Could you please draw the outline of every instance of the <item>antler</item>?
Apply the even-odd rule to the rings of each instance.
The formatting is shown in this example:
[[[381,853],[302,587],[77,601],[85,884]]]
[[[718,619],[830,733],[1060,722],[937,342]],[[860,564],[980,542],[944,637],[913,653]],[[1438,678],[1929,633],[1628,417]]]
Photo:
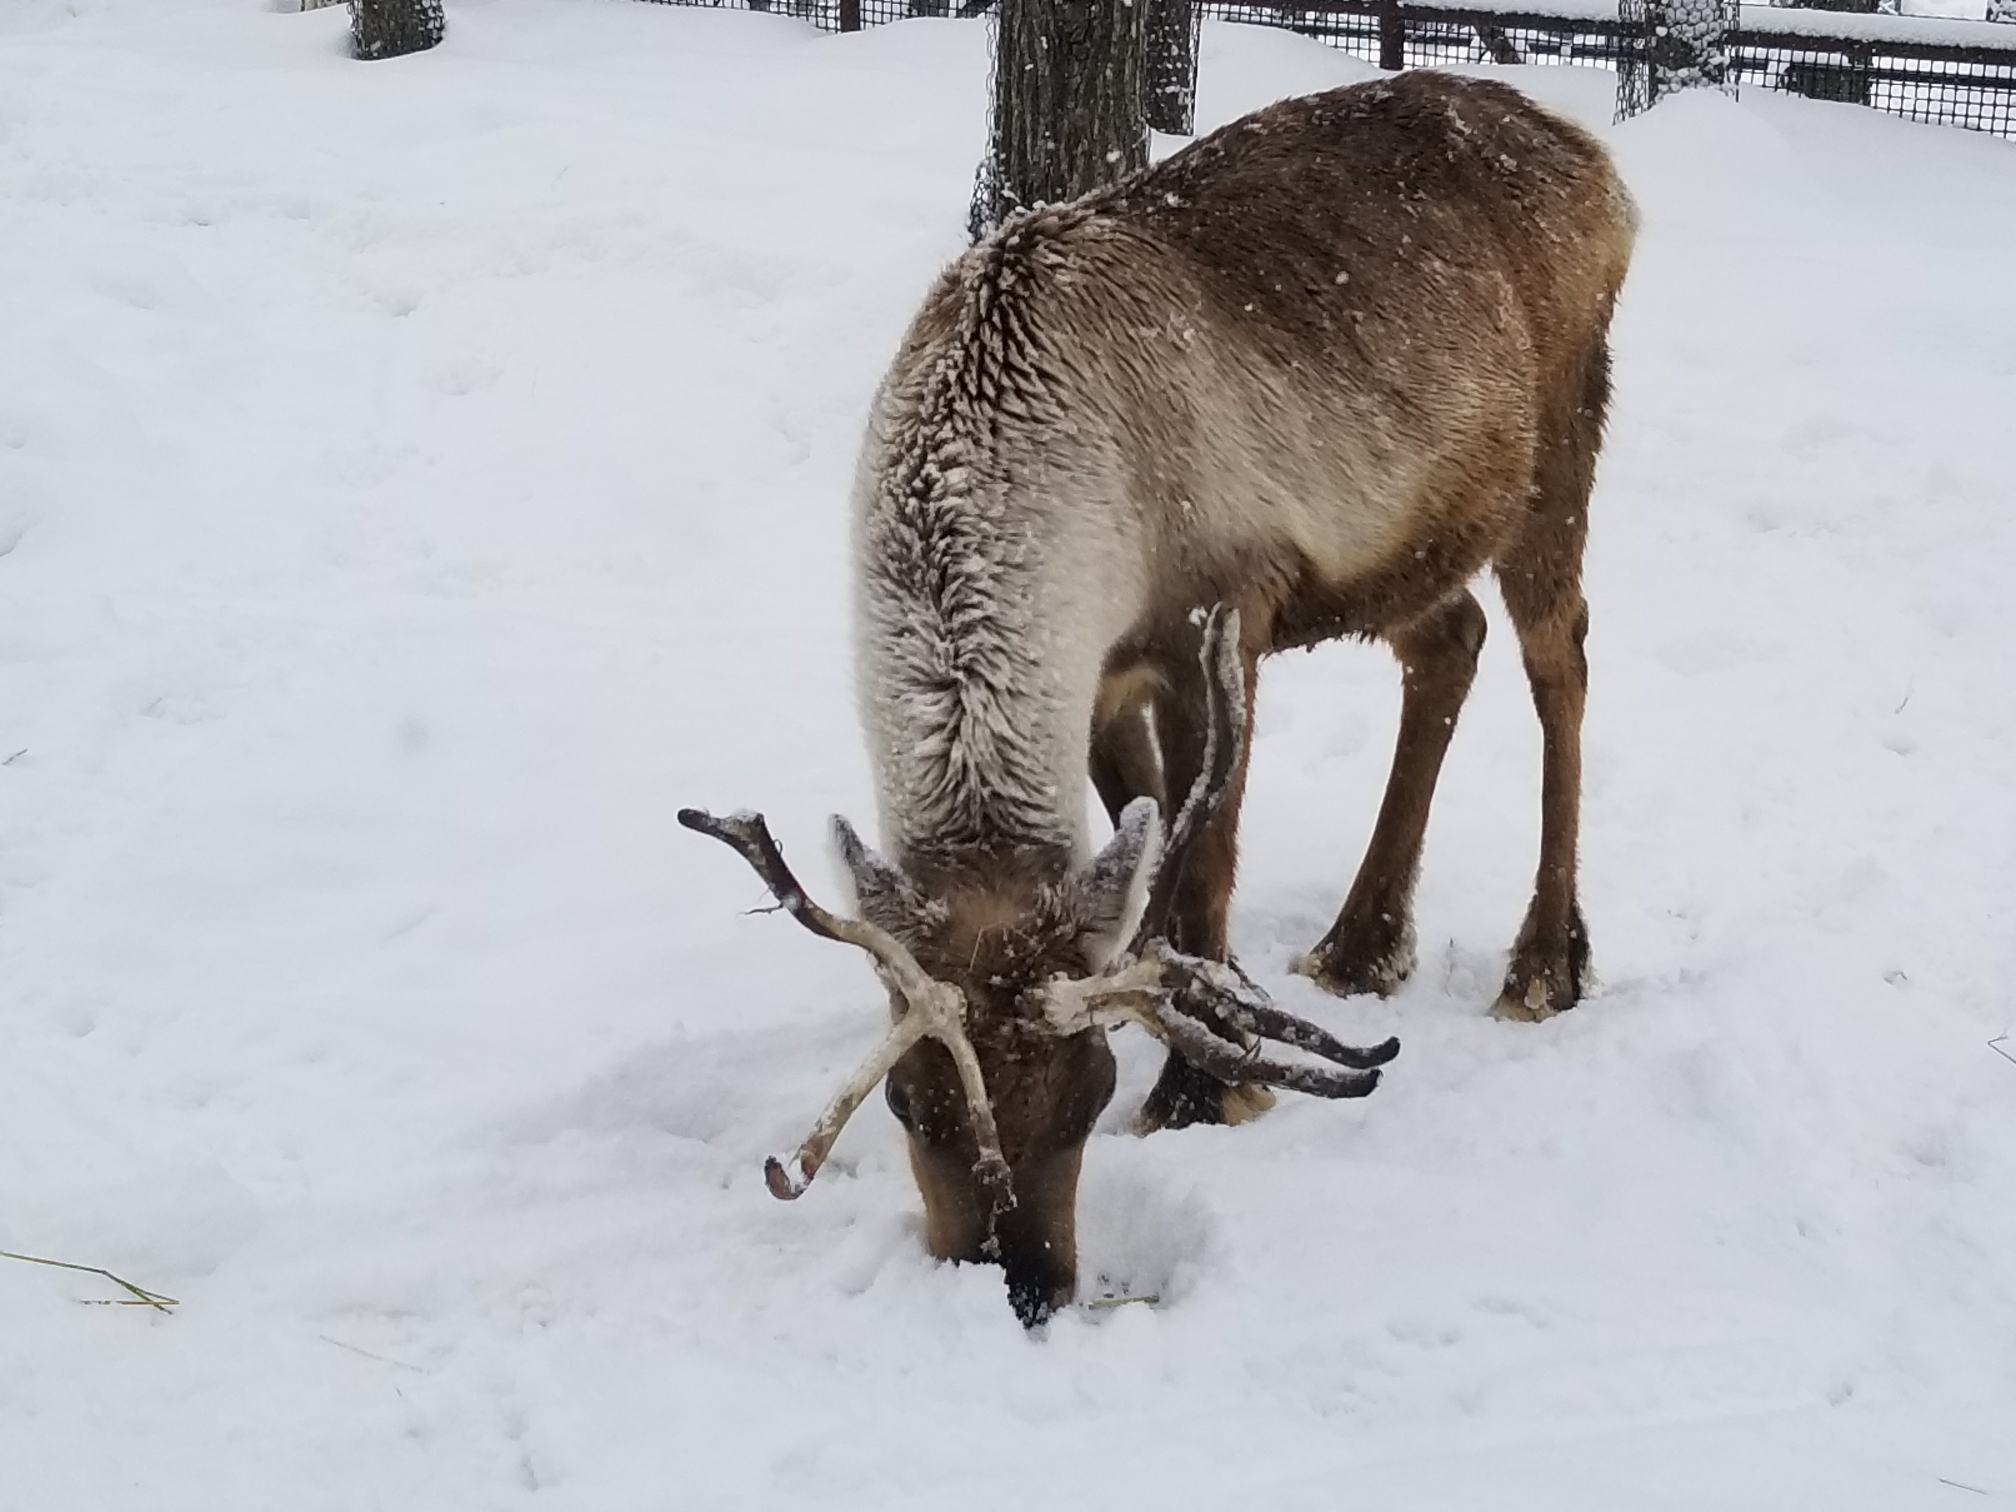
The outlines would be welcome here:
[[[1381,1067],[1399,1054],[1397,1037],[1368,1048],[1351,1047],[1326,1031],[1275,1006],[1263,990],[1231,965],[1177,952],[1160,940],[1149,943],[1147,956],[1096,978],[1053,981],[1040,990],[1039,1005],[1047,1028],[1062,1037],[1129,1021],[1140,1025],[1194,1065],[1224,1081],[1261,1083],[1332,1099],[1364,1097],[1378,1086]],[[1279,1060],[1262,1051],[1267,1039],[1305,1051],[1333,1064],[1325,1066]],[[1254,1037],[1245,1046],[1221,1033],[1220,1023]]]
[[[1362,1097],[1377,1087],[1380,1067],[1398,1055],[1397,1038],[1367,1049],[1348,1046],[1318,1026],[1279,1009],[1260,987],[1235,966],[1176,951],[1167,941],[1168,920],[1182,875],[1227,793],[1246,746],[1246,689],[1237,610],[1221,603],[1204,615],[1200,653],[1206,700],[1206,743],[1200,770],[1169,830],[1134,938],[1101,976],[1079,980],[1056,979],[1039,991],[1044,1023],[1056,1034],[1067,1035],[1118,1022],[1136,1022],[1199,1068],[1229,1083],[1244,1081],[1284,1087],[1328,1098]],[[1265,1040],[1275,1040],[1331,1062],[1331,1067],[1277,1060],[1261,1052]],[[1225,1029],[1252,1037],[1242,1045]]]
[[[1228,790],[1245,747],[1247,716],[1243,659],[1239,641],[1240,621],[1237,609],[1221,603],[1207,612],[1202,623],[1200,653],[1206,701],[1206,742],[1200,769],[1184,802],[1171,819],[1148,891],[1147,901],[1125,956],[1140,957],[1152,939],[1166,934],[1178,885]]]
[[[1012,1185],[978,1060],[964,1026],[965,999],[957,988],[929,977],[901,942],[869,921],[833,915],[812,900],[789,869],[761,814],[744,812],[723,819],[699,809],[681,809],[676,818],[685,827],[724,842],[744,857],[787,911],[814,934],[863,948],[907,1004],[906,1012],[832,1102],[794,1156],[795,1174],[774,1156],[766,1162],[766,1180],[772,1195],[788,1201],[801,1195],[817,1173],[847,1120],[898,1060],[924,1038],[938,1039],[952,1056],[968,1103],[978,1149],[975,1171],[992,1190],[996,1215],[1015,1206]]]

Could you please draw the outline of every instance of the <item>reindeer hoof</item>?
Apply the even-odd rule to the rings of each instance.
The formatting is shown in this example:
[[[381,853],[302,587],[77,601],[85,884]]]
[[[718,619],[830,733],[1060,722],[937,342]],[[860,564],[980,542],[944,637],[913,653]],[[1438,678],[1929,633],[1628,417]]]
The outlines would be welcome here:
[[[1377,951],[1354,951],[1326,941],[1294,964],[1293,969],[1333,996],[1344,997],[1367,994],[1390,996],[1409,977],[1417,961],[1412,931]]]
[[[1574,998],[1570,995],[1566,1001],[1557,1004],[1551,1000],[1545,978],[1535,978],[1521,993],[1510,981],[1491,1010],[1492,1017],[1506,1021],[1536,1023],[1543,1022],[1574,1005]]]
[[[1556,936],[1551,949],[1542,945],[1529,924],[1514,949],[1502,992],[1492,1010],[1493,1016],[1503,1020],[1539,1023],[1577,1005],[1590,978],[1590,951],[1586,925],[1577,906],[1564,933]]]
[[[1586,936],[1577,935],[1566,958],[1544,967],[1524,960],[1516,952],[1503,989],[1491,1012],[1501,1020],[1540,1023],[1575,1006],[1582,996],[1589,976]]]
[[[1276,1105],[1277,1097],[1271,1088],[1259,1084],[1243,1083],[1225,1087],[1220,1101],[1218,1122],[1228,1126],[1235,1126],[1249,1121],[1272,1109]]]
[[[1276,1098],[1271,1089],[1257,1084],[1226,1084],[1172,1056],[1133,1122],[1133,1133],[1144,1135],[1164,1129],[1178,1129],[1195,1125],[1236,1125],[1249,1121],[1275,1106]]]

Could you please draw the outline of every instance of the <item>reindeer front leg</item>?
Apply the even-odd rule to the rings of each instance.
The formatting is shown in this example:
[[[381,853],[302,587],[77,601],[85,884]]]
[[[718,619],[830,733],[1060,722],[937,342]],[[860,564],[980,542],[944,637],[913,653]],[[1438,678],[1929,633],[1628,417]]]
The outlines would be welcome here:
[[[1175,885],[1167,916],[1165,936],[1178,952],[1218,962],[1229,959],[1228,916],[1237,863],[1237,825],[1247,771],[1259,649],[1269,626],[1265,615],[1248,608],[1239,623],[1245,628],[1236,651],[1240,672],[1237,686],[1226,676],[1215,691],[1209,654],[1201,663],[1184,654],[1167,658],[1155,707],[1157,736],[1165,764],[1164,785],[1171,794],[1190,791],[1210,762],[1215,745],[1211,727],[1219,699],[1234,698],[1242,711],[1235,756],[1220,781],[1205,780],[1212,791],[1210,820],[1175,863]],[[1272,1108],[1276,1098],[1266,1086],[1224,1081],[1172,1050],[1135,1123],[1141,1133],[1201,1123],[1235,1125]]]

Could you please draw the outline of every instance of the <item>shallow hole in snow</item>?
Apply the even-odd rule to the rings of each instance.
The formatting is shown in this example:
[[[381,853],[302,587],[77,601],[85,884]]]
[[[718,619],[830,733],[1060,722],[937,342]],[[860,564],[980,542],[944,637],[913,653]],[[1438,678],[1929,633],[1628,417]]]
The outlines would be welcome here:
[[[1094,1315],[1120,1310],[1109,1305],[1118,1298],[1153,1298],[1158,1310],[1182,1301],[1220,1246],[1216,1217],[1194,1193],[1172,1194],[1158,1174],[1139,1165],[1151,1152],[1124,1149],[1135,1140],[1096,1141],[1080,1182],[1078,1211],[1080,1304],[1105,1303]]]

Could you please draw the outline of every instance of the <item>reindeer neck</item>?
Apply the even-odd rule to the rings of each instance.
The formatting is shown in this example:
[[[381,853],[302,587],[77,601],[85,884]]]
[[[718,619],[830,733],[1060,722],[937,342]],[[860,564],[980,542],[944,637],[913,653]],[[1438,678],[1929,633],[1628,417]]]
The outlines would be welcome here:
[[[1093,709],[1107,651],[1134,618],[1141,576],[1139,534],[1110,452],[1075,422],[1053,386],[1071,337],[1046,316],[1043,287],[1060,263],[1055,237],[1083,216],[1069,209],[1032,216],[985,241],[941,282],[916,321],[878,398],[857,484],[858,669],[864,717],[878,782],[885,844],[897,854],[959,860],[1080,853],[1086,840],[1087,759]]]
[[[1026,865],[1079,853],[1085,844],[1088,741],[1104,656],[1115,635],[1082,569],[1090,564],[1046,510],[992,487],[981,497],[901,497],[867,516],[857,658],[864,715],[878,786],[885,845],[934,869],[994,869],[1019,856]]]

